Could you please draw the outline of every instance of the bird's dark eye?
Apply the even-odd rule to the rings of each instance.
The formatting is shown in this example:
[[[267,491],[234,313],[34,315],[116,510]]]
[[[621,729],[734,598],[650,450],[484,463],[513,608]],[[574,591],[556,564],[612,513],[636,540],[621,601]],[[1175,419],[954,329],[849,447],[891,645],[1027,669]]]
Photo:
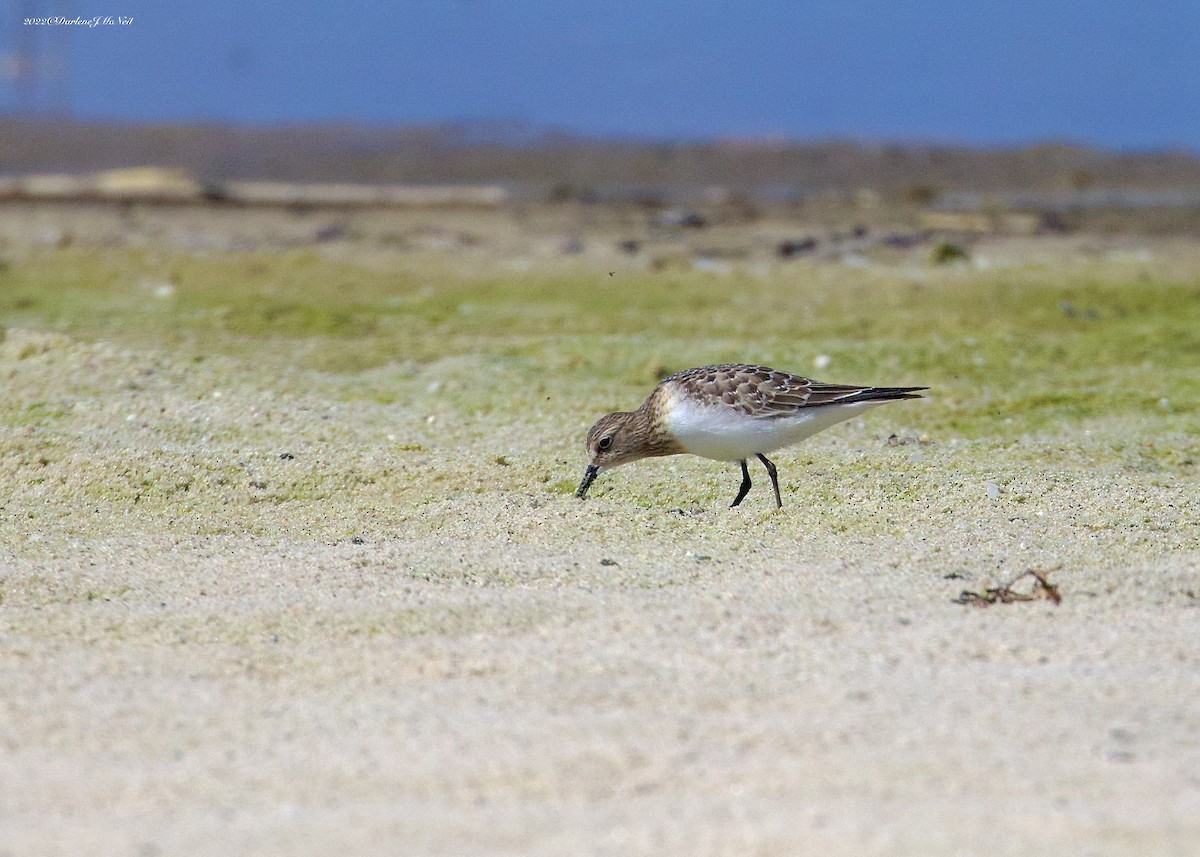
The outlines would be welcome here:
[[[612,445],[612,436],[604,436],[598,442],[597,447],[599,451],[607,451]]]

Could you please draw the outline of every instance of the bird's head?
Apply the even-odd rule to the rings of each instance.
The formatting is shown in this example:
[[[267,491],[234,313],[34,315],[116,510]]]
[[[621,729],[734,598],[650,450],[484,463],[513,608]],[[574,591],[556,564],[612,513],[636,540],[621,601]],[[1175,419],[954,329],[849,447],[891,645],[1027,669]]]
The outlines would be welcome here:
[[[619,466],[647,456],[645,431],[640,429],[633,418],[635,414],[627,412],[609,413],[597,421],[587,433],[586,444],[588,455],[588,465],[582,482],[577,492],[577,497],[584,498],[588,489],[601,470]]]

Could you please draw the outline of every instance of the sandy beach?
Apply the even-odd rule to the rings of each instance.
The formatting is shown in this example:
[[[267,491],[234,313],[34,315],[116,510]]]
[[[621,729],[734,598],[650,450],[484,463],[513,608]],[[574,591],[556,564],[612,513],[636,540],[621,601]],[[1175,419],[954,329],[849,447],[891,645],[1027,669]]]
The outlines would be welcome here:
[[[653,273],[588,258],[545,266],[459,256],[450,264],[339,249],[236,254],[77,247],[10,251],[0,290],[0,855],[398,854],[429,855],[1192,855],[1200,838],[1200,382],[1200,267],[1187,252],[1158,247],[1030,264],[1001,247],[988,267],[935,268],[919,261]],[[730,359],[753,360],[839,382],[930,385],[927,400],[889,405],[777,455],[785,508],[776,511],[764,474],[736,510],[737,468],[681,456],[604,473],[584,503],[572,496],[584,468],[583,432],[604,411],[635,407],[664,370]],[[958,599],[1006,584],[1036,595],[1028,570],[1042,570],[1061,598],[974,605]]]

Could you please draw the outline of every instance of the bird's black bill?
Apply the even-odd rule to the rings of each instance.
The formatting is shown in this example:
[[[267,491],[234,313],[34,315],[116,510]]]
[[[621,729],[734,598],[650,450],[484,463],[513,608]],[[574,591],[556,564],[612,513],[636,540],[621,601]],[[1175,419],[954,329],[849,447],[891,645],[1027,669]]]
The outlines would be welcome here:
[[[575,495],[581,499],[585,498],[586,493],[598,474],[599,468],[594,465],[589,465],[586,470],[584,477]]]

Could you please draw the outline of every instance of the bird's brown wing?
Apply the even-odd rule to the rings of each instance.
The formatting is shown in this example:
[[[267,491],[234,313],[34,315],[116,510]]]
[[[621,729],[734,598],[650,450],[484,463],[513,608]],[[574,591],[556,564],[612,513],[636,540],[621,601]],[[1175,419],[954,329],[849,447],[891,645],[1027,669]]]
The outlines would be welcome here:
[[[923,387],[888,388],[825,383],[761,366],[746,364],[722,364],[686,370],[670,377],[662,383],[673,383],[682,391],[705,403],[725,406],[757,418],[771,418],[791,415],[803,409],[821,406],[919,397],[912,394]]]

